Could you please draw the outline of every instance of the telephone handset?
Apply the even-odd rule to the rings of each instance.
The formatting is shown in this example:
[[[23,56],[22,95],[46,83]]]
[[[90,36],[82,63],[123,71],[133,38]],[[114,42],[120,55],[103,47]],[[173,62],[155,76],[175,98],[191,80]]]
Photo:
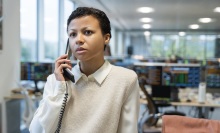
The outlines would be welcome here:
[[[66,105],[68,97],[68,90],[67,81],[66,83],[66,91],[62,105],[59,116],[58,121],[57,129],[56,129],[55,133],[59,133],[61,129],[63,115],[64,115]],[[67,68],[64,68],[63,71],[64,76],[69,79],[74,83],[75,81],[73,73]],[[68,59],[70,58],[72,53],[71,54],[71,49],[69,47],[69,38],[67,41],[66,52],[64,52],[68,55],[67,59]]]
[[[68,68],[64,68],[63,71],[63,75],[74,83],[75,81],[74,75],[73,74]],[[67,59],[69,59],[70,58],[72,54],[69,44],[69,38],[67,41],[66,51],[64,52],[68,55]]]

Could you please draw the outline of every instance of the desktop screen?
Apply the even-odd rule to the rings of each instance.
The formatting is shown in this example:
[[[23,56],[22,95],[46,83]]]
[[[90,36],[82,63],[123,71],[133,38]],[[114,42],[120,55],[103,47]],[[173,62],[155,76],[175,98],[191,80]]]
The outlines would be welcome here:
[[[53,66],[53,64],[51,63],[34,63],[26,62],[22,62],[21,65],[21,80],[25,80],[42,81],[46,81],[48,76],[54,72],[52,72]]]
[[[162,70],[162,66],[135,66],[134,69],[135,71],[139,77],[143,77],[145,78],[148,85],[161,85]]]
[[[140,62],[139,65],[135,65],[134,69],[138,76],[144,76],[148,85],[170,86],[177,87],[198,87],[200,82],[200,66],[199,64],[195,65],[177,64],[171,63],[173,64],[157,63],[147,63],[140,65]]]
[[[171,99],[171,87],[169,86],[163,86],[159,85],[161,86],[156,85],[152,85],[151,88],[152,89],[151,92],[152,90],[151,94],[152,98],[157,101],[170,101]]]
[[[207,67],[206,70],[206,80],[207,88],[220,88],[220,67]]]
[[[198,87],[200,82],[200,67],[182,66],[165,66],[163,67],[162,76],[162,85],[168,86],[185,87]]]

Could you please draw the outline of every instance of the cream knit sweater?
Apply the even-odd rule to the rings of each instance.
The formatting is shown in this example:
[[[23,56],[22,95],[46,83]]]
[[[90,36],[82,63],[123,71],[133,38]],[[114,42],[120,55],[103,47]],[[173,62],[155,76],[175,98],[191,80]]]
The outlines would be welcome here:
[[[107,60],[101,68],[100,68],[94,73],[88,77],[80,72],[79,65],[77,65],[73,68],[73,72],[75,77],[76,83],[74,84],[68,80],[68,90],[69,96],[64,115],[61,129],[61,133],[138,133],[137,124],[139,109],[139,87],[136,73],[130,70],[124,68],[111,65]],[[45,86],[44,96],[36,113],[32,121],[30,128],[31,133],[54,133],[57,125],[59,113],[64,95],[66,87],[65,86],[65,82],[60,82],[56,81],[55,77],[56,76],[52,75],[48,77],[48,80]]]

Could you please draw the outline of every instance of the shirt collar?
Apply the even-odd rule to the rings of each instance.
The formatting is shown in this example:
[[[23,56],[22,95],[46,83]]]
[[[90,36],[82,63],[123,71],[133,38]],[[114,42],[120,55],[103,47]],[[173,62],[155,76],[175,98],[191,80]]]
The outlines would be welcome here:
[[[112,67],[112,65],[107,61],[104,62],[104,63],[97,71],[90,75],[90,76],[94,77],[94,78],[99,84],[103,84],[102,83],[109,73]],[[79,63],[78,61],[77,65],[74,66],[73,70],[72,70],[75,78],[75,82],[76,84],[79,80],[79,79],[85,74],[81,73]]]

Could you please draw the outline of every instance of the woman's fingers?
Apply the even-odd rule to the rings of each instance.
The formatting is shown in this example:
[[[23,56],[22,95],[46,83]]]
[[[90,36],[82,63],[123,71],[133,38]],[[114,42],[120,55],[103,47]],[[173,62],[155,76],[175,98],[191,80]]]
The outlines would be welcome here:
[[[55,64],[55,65],[59,65],[57,67],[62,63],[64,63],[66,62],[64,61],[69,62],[71,61],[66,59],[67,58],[67,54],[63,55],[60,56],[60,57],[56,59]]]
[[[65,59],[61,59],[57,61],[56,60],[55,67],[58,67],[62,64],[70,64],[72,62],[69,60]]]
[[[62,64],[58,67],[58,71],[61,73],[63,73],[63,69],[66,68],[72,69],[71,65],[67,64]]]
[[[65,79],[65,77],[63,75],[63,69],[66,68],[72,69],[72,65],[70,60],[66,59],[67,57],[66,53],[65,55],[63,55],[58,58],[57,59],[55,63],[55,68],[54,73],[56,77],[57,80],[60,81],[64,81]]]

